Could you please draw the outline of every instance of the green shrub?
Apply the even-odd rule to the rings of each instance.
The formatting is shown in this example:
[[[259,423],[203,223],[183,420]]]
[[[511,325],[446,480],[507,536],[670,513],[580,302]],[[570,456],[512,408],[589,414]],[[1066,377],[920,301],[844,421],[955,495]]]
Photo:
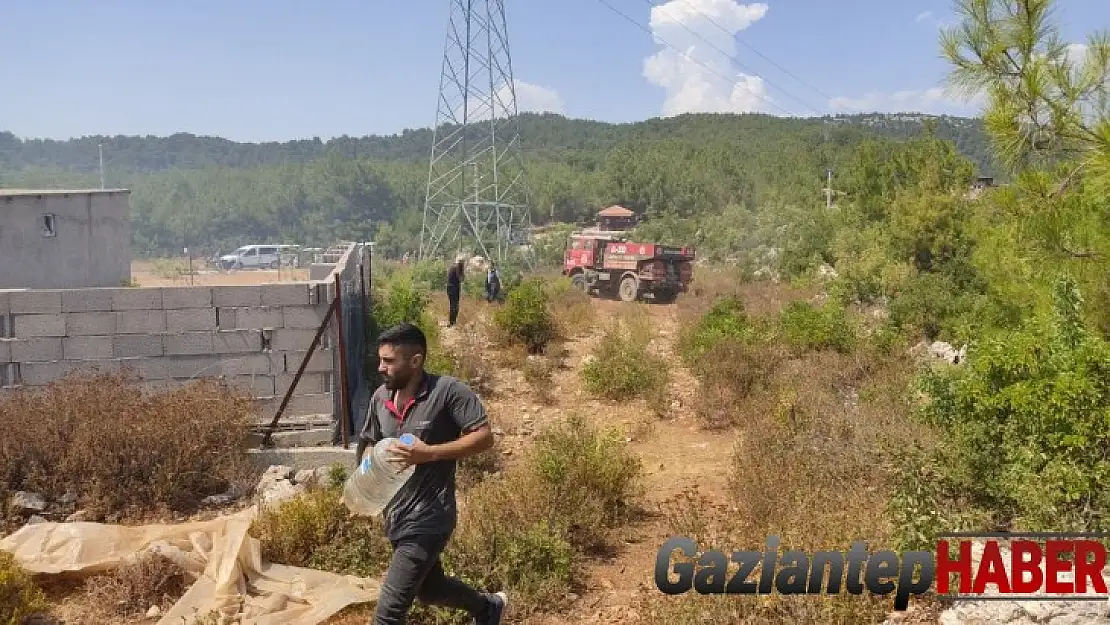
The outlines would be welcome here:
[[[907,341],[906,333],[901,329],[892,323],[884,323],[875,330],[870,337],[870,345],[881,354],[886,355],[893,354],[899,347],[904,347]]]
[[[428,308],[430,303],[429,286],[418,274],[417,268],[397,270],[382,280],[381,286],[377,288],[371,311],[371,321],[367,329],[368,346],[366,363],[367,371],[376,372],[378,367],[377,348],[377,337],[382,331],[402,322],[411,323],[421,328],[428,342],[429,352],[424,366],[429,372],[466,378],[465,372],[461,372],[455,357],[443,346],[439,324]]]
[[[735,295],[728,295],[716,299],[711,307],[696,323],[684,330],[680,341],[682,358],[689,364],[693,365],[702,359],[713,346],[725,340],[731,340],[741,342],[749,342],[757,339],[760,335],[759,325],[747,315],[742,298]]]
[[[13,555],[0,549],[0,625],[20,625],[24,617],[45,611],[47,607],[43,593],[34,583],[30,575],[19,566]]]
[[[351,515],[340,499],[343,480],[342,473],[332,475],[331,483],[314,488],[294,498],[264,509],[252,525],[251,534],[260,540],[263,557],[267,560],[287,565],[319,569],[337,573],[364,576],[375,576],[384,571],[390,556],[390,550],[379,519],[368,519]]]
[[[946,275],[941,274],[921,273],[909,280],[900,294],[890,302],[890,320],[907,331],[921,335],[927,341],[937,340],[949,319],[956,314],[959,297],[955,283]]]
[[[792,301],[780,314],[779,321],[785,342],[793,349],[800,352],[831,349],[840,353],[848,353],[853,349],[857,338],[853,327],[848,319],[844,308],[831,300],[818,309],[804,301]]]
[[[990,524],[1017,531],[1106,531],[1110,526],[1104,511],[1110,509],[1110,498],[1104,486],[1110,478],[1110,430],[1105,426],[1110,415],[1110,343],[1083,327],[1074,284],[1064,280],[1056,286],[1056,309],[1049,319],[1038,318],[1019,331],[986,336],[971,352],[964,366],[941,366],[925,372],[919,381],[929,400],[922,409],[923,419],[943,432],[942,444],[933,453],[951,485],[932,495],[953,511],[969,514],[986,513],[994,519]]]
[[[519,462],[495,477],[488,478],[465,493],[458,529],[444,557],[446,571],[491,590],[507,590],[514,596],[514,613],[523,618],[535,610],[551,610],[563,605],[582,555],[607,543],[609,531],[626,520],[639,493],[640,462],[617,431],[592,427],[581,418],[574,415],[565,423],[540,431],[534,447]]]
[[[426,260],[417,262],[412,264],[410,272],[412,282],[420,286],[420,288],[430,291],[445,291],[447,283],[447,275],[449,266],[439,261],[433,260]]]
[[[376,336],[378,332],[403,322],[420,323],[430,301],[427,287],[421,284],[412,274],[404,272],[396,272],[377,292],[371,307],[371,314],[375,328],[372,336]]]
[[[639,397],[651,399],[653,393],[665,392],[668,379],[668,364],[648,350],[648,341],[633,330],[624,327],[615,321],[608,327],[591,356],[581,370],[584,388],[587,392],[606,399],[617,401]]]
[[[532,460],[534,470],[551,493],[553,509],[574,512],[570,517],[571,539],[575,546],[584,549],[595,548],[604,542],[605,530],[627,520],[631,502],[638,493],[636,488],[641,469],[638,458],[626,452],[623,434],[614,429],[602,430],[591,427],[577,414],[564,425],[544,431],[536,439]]]
[[[542,281],[534,278],[522,284],[510,293],[505,304],[497,310],[494,316],[494,324],[508,342],[525,346],[530,353],[541,353],[550,341],[556,338],[556,328],[554,320],[548,308],[549,297]]]
[[[444,569],[450,574],[489,591],[507,590],[514,598],[514,612],[521,614],[549,608],[563,601],[570,587],[576,565],[574,549],[569,540],[566,524],[560,520],[566,513],[550,508],[548,492],[533,473],[522,467],[515,467],[496,477],[485,480],[465,493],[465,505],[460,514],[459,525],[443,558]]]

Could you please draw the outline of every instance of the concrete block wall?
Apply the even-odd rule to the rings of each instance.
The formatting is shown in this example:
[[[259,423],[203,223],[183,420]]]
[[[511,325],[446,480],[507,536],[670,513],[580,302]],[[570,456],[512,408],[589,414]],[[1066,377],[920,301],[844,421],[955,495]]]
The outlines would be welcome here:
[[[118,371],[127,367],[141,378],[144,386],[156,391],[197,378],[222,376],[260,399],[260,416],[267,422],[276,412],[335,296],[335,275],[343,270],[340,264],[325,280],[243,286],[102,288],[62,290],[0,290],[0,387],[42,386],[76,371]],[[284,413],[285,417],[337,414],[338,360],[334,320],[326,329]]]

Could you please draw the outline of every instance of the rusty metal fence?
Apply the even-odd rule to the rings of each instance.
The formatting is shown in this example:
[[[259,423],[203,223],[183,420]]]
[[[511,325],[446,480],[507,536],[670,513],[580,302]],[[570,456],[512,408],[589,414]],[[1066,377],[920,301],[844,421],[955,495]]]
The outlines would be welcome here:
[[[331,348],[334,378],[330,386],[333,397],[332,444],[347,447],[361,427],[372,390],[370,384],[376,373],[367,370],[368,355],[368,327],[370,323],[370,292],[372,243],[351,243],[341,247],[329,248],[333,255],[335,266],[327,279],[318,282],[321,303],[326,302],[327,311],[307,352],[302,359],[277,411],[269,425],[264,428],[263,446],[269,445],[273,434],[310,360],[318,348]]]
[[[370,245],[357,242],[340,261],[343,265],[337,275],[338,283],[336,287],[339,323],[337,341],[341,351],[338,373],[341,377],[339,403],[332,441],[337,444],[343,443],[361,427],[369,397],[371,372],[366,370],[368,344],[367,339],[367,328],[369,321]]]

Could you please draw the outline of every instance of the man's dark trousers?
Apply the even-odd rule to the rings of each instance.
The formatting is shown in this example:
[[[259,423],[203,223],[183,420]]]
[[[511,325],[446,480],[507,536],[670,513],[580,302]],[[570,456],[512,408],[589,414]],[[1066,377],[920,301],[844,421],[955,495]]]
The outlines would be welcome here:
[[[490,603],[483,595],[459,580],[447,576],[443,570],[439,556],[449,540],[449,536],[416,536],[392,543],[394,550],[389,568],[381,588],[374,619],[371,625],[404,625],[407,621],[407,616],[414,599],[426,604],[465,610],[474,618],[482,618]]]
[[[449,310],[449,325],[455,325],[459,311],[459,303],[461,292],[460,287],[448,286],[448,295],[450,307]]]

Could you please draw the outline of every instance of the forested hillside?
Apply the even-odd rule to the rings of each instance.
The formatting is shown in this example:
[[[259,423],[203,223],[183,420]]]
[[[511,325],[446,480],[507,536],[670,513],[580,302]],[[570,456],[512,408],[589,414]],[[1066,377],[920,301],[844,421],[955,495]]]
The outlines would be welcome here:
[[[318,138],[262,143],[239,143],[222,138],[181,133],[166,137],[94,136],[64,140],[21,139],[8,132],[0,131],[0,168],[11,172],[33,167],[54,167],[76,172],[93,173],[98,172],[98,144],[104,144],[106,168],[119,172],[151,173],[173,168],[191,169],[212,166],[243,168],[312,161],[334,151],[346,157],[424,162],[428,159],[432,138],[432,128],[420,128],[389,136],[341,137],[324,142]],[[523,146],[530,156],[545,159],[576,151],[604,152],[630,140],[679,139],[692,141],[719,140],[721,134],[753,139],[834,129],[830,140],[844,140],[868,131],[903,138],[920,134],[925,120],[935,120],[939,137],[952,140],[970,158],[990,170],[988,150],[984,142],[981,120],[943,116],[871,114],[799,119],[786,119],[765,115],[688,115],[619,125],[548,114],[521,113],[520,122]]]
[[[103,143],[107,185],[132,188],[136,252],[161,253],[184,247],[214,251],[261,239],[321,245],[338,238],[378,238],[385,254],[398,254],[417,245],[432,129],[418,129],[396,135],[251,144],[185,134],[162,137],[88,137],[66,141],[24,140],[0,132],[0,184],[7,186],[96,186],[99,182],[97,143]],[[857,148],[867,144],[875,154],[932,126],[938,138],[948,139],[983,172],[993,173],[979,120],[911,115],[880,115],[787,119],[764,115],[691,115],[626,124],[609,124],[550,115],[523,114],[520,121],[535,223],[587,220],[600,206],[618,202],[656,218],[703,220],[738,210],[756,214],[822,205],[826,167],[834,170],[834,187],[842,192],[858,167]],[[734,252],[731,243],[716,251],[724,255]]]

